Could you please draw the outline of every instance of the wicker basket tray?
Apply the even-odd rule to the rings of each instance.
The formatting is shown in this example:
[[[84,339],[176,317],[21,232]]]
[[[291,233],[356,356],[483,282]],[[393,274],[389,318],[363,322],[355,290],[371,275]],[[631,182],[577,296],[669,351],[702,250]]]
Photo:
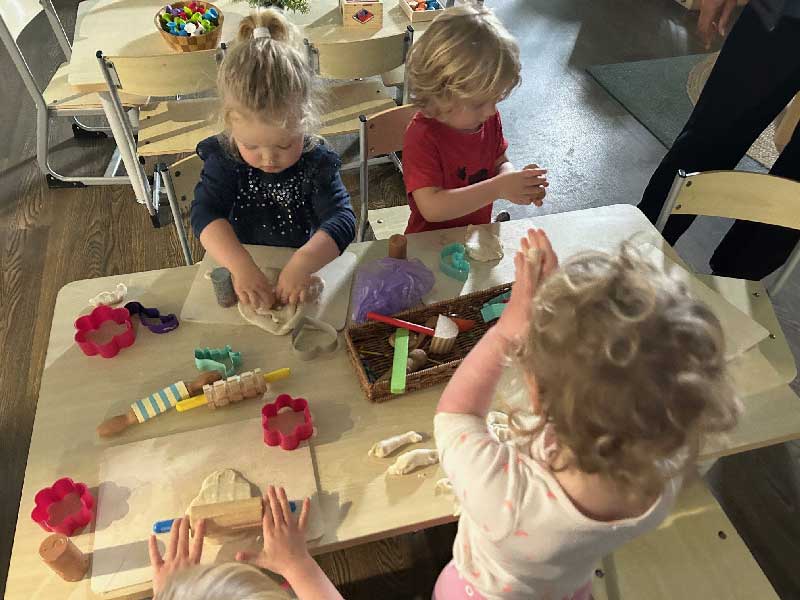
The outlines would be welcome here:
[[[512,289],[510,284],[505,284],[427,306],[423,308],[406,311],[393,316],[407,321],[422,324],[431,317],[441,314],[454,315],[460,318],[474,320],[477,324],[469,331],[460,333],[456,341],[456,346],[450,353],[430,357],[443,364],[430,363],[431,367],[406,375],[406,393],[434,386],[448,381],[461,362],[493,323],[485,323],[479,311],[485,302]],[[360,385],[371,402],[382,402],[392,397],[389,380],[380,380],[381,376],[391,369],[394,351],[387,341],[396,328],[383,323],[371,322],[363,325],[351,326],[345,333],[348,352],[359,379]],[[430,341],[429,337],[421,347],[427,350]]]
[[[218,21],[218,26],[208,33],[198,36],[181,36],[173,35],[161,28],[160,15],[164,12],[163,8],[158,11],[153,19],[156,27],[167,44],[175,50],[182,52],[187,52],[203,50],[210,50],[216,48],[219,44],[224,18],[222,11],[212,3],[206,2],[200,2],[206,9],[213,8],[216,10],[219,16]],[[180,9],[191,3],[191,0],[171,2],[171,7]]]

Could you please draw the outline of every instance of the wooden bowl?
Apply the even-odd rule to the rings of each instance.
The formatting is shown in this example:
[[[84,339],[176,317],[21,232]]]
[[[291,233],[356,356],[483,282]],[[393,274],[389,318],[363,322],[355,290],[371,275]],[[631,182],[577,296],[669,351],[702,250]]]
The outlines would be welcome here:
[[[199,36],[182,36],[174,35],[164,30],[161,25],[161,15],[164,11],[163,8],[158,11],[154,18],[155,25],[161,35],[167,44],[176,51],[185,52],[189,52],[199,50],[208,50],[216,48],[219,44],[224,18],[222,11],[216,6],[208,2],[196,2],[207,9],[214,8],[218,14],[218,26],[210,32]],[[171,7],[180,9],[192,2],[177,1],[179,2],[172,2]]]

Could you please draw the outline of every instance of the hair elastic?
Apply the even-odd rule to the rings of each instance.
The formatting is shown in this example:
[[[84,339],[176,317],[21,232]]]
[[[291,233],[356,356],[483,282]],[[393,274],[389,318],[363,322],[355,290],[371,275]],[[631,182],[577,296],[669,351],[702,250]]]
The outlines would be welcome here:
[[[267,39],[271,39],[271,35],[270,31],[268,27],[258,27],[253,29],[253,38],[256,39],[266,38]]]

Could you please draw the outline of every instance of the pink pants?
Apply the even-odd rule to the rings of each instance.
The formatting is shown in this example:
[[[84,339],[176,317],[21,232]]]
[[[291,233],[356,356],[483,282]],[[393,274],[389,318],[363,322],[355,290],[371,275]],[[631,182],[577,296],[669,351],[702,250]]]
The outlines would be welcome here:
[[[435,584],[432,600],[485,600],[485,598],[466,580],[461,577],[452,561],[442,570]],[[562,600],[592,600],[591,589],[591,584],[588,583],[570,596],[565,596]]]

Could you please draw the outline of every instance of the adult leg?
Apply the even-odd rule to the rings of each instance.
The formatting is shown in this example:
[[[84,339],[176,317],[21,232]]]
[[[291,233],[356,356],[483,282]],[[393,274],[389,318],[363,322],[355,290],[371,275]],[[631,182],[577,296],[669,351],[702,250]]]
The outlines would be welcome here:
[[[792,46],[797,47],[798,38],[790,39],[796,33],[780,27],[768,33],[754,9],[747,6],[728,36],[695,108],[681,133],[653,175],[638,206],[653,223],[657,219],[678,169],[691,172],[734,168],[754,140],[784,107],[793,93],[789,84],[800,60],[800,52],[787,50]],[[671,245],[682,235],[692,222],[692,216],[671,217],[664,231],[664,236]]]
[[[777,226],[738,220],[725,236],[712,257],[710,263],[715,274],[754,280],[759,280],[783,265],[800,238],[800,231]],[[800,181],[800,127],[798,127],[787,145],[770,171],[771,174]]]

